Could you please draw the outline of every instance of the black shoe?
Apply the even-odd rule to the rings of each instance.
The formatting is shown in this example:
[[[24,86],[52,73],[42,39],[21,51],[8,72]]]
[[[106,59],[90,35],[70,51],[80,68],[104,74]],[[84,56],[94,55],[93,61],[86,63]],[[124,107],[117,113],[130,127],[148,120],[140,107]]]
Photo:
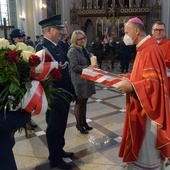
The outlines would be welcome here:
[[[37,124],[36,124],[31,121],[29,122],[31,123],[29,123],[31,127],[31,129],[37,128],[38,127]]]
[[[72,152],[63,152],[62,155],[63,158],[70,158],[74,156],[74,153]]]
[[[86,124],[83,125],[83,127],[87,130],[92,130],[94,128],[90,126],[86,123]]]
[[[80,126],[76,125],[77,130],[81,133],[84,134],[88,134],[89,132],[82,126]]]
[[[71,169],[72,167],[73,166],[69,163],[68,163],[61,159],[62,160],[59,160],[55,163],[54,164],[50,163],[52,169],[53,168],[57,168],[55,167],[62,169]]]

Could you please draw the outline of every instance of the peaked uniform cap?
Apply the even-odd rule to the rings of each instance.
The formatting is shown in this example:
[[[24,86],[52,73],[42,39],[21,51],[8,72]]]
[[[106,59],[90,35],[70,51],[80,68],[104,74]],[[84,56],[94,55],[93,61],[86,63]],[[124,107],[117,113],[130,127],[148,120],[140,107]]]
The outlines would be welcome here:
[[[16,29],[12,30],[12,31],[10,35],[9,34],[10,38],[23,37],[23,34],[21,30],[19,29]]]
[[[137,17],[133,17],[135,18],[131,18],[131,19],[126,22],[128,23],[134,23],[144,25],[144,23]]]
[[[64,28],[64,26],[61,21],[61,15],[56,15],[51,17],[50,17],[39,22],[39,25],[43,28],[50,26],[54,26]]]

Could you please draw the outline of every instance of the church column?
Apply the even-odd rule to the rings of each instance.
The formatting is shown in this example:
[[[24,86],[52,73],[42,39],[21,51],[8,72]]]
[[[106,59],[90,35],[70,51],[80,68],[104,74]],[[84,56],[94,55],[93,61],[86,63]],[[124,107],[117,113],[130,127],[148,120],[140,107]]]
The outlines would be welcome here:
[[[161,6],[162,10],[161,8],[162,11],[160,12],[162,13],[161,20],[164,24],[165,22],[166,28],[166,32],[167,30],[166,34],[169,39],[170,37],[170,23],[169,25],[170,17],[170,1],[164,0],[160,1],[162,0],[159,0],[158,2]]]
[[[32,11],[35,9],[33,7],[35,6],[33,5],[35,1],[31,0],[28,1],[28,0],[26,2],[26,9],[25,7],[26,15],[26,20],[25,18],[26,22],[26,26],[25,31],[26,29],[26,35],[31,37],[31,38],[33,41],[35,36],[34,31],[34,25],[33,27],[34,23],[33,25],[34,21],[34,13],[35,12],[30,12],[30,8]]]
[[[18,12],[19,10],[18,17],[19,25],[18,25],[21,30],[25,32],[27,32],[27,30],[28,26],[27,23],[28,19],[27,21],[26,11],[27,7],[26,6],[26,0],[17,0],[17,8],[19,9]]]
[[[15,28],[18,27],[17,21],[17,17],[16,2],[14,1],[8,0],[9,12],[10,25],[16,26],[15,27]]]
[[[33,12],[32,21],[34,23],[34,27],[31,28],[34,29],[29,31],[32,32],[32,36],[31,36],[34,41],[36,40],[35,36],[37,35],[41,35],[42,34],[42,30],[38,23],[40,21],[46,18],[47,16],[47,6],[46,7],[45,9],[46,1],[44,0],[45,1],[41,0],[32,0],[32,8]]]
[[[69,10],[68,10],[73,3],[72,1],[65,0],[61,0],[63,1],[60,3],[61,10],[60,8],[61,12],[58,14],[61,14],[62,18],[63,25],[64,24],[66,20],[67,22],[67,24],[70,25],[70,14]],[[77,5],[79,6],[78,3]]]

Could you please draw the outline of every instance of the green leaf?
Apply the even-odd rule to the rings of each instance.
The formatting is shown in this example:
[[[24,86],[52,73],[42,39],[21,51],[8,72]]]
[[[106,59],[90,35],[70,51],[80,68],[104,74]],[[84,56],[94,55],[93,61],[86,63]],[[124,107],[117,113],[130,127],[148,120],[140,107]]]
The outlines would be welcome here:
[[[8,77],[4,75],[1,75],[0,78],[0,83],[4,83],[8,81]]]
[[[25,86],[28,91],[31,89],[32,85],[31,86],[31,81],[29,81],[25,83]]]
[[[20,91],[20,87],[15,83],[11,83],[10,88],[9,86],[9,90],[11,94],[15,94],[19,92]]]

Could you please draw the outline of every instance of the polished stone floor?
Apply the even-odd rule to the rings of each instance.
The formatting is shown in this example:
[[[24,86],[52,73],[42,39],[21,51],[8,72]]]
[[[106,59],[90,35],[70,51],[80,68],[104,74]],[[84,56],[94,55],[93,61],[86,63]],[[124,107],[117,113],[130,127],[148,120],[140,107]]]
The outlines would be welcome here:
[[[66,141],[65,150],[70,151],[75,153],[74,159],[65,159],[65,161],[69,162],[73,165],[73,169],[76,170],[124,170],[125,165],[122,161],[118,156],[119,149],[124,119],[125,105],[125,94],[117,91],[113,88],[108,87],[100,84],[96,84],[96,94],[91,97],[88,101],[87,110],[87,119],[90,125],[95,128],[86,135],[81,134],[76,130],[75,125],[76,124],[73,110],[74,106],[74,103],[71,105],[65,137]],[[33,121],[38,124],[38,128],[36,128],[26,139],[24,132],[15,134],[16,143],[14,147],[14,152],[18,170],[50,170],[48,159],[48,152],[46,138],[45,133],[46,128],[45,115],[32,116]]]

